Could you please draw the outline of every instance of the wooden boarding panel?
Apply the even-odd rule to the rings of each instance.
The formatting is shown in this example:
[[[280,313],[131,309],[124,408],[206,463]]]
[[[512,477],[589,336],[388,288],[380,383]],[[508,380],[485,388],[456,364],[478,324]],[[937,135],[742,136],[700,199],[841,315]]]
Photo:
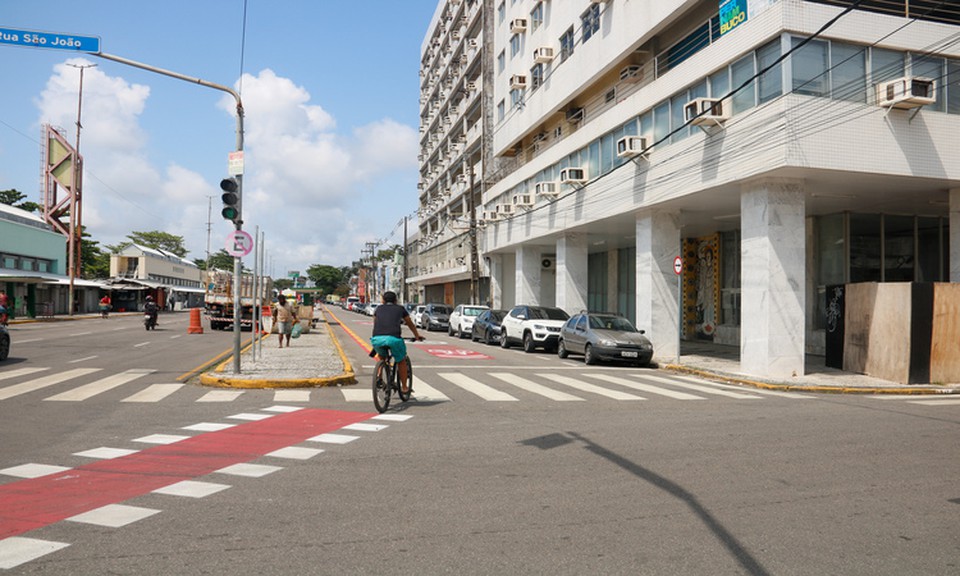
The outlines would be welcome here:
[[[933,332],[931,354],[930,379],[932,383],[944,384],[960,382],[960,284],[954,283],[936,283],[934,289]]]

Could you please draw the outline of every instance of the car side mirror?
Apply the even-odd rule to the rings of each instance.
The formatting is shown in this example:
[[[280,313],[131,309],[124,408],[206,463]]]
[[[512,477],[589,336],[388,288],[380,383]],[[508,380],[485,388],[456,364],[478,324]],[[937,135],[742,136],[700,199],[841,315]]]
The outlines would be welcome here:
[[[637,331],[641,334],[645,334],[645,330],[641,330],[643,329]]]
[[[520,320],[526,320],[527,318],[525,314],[520,314],[516,317]]]

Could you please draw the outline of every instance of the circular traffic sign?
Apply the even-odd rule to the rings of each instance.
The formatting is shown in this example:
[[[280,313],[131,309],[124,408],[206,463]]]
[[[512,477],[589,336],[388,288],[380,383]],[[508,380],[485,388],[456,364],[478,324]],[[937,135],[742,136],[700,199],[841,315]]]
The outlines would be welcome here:
[[[252,251],[254,242],[252,236],[247,232],[240,230],[232,231],[227,237],[225,246],[226,250],[231,256],[238,257],[242,257],[247,255]]]
[[[683,268],[683,264],[682,259],[680,256],[676,256],[674,260],[674,270],[677,275],[681,275]]]

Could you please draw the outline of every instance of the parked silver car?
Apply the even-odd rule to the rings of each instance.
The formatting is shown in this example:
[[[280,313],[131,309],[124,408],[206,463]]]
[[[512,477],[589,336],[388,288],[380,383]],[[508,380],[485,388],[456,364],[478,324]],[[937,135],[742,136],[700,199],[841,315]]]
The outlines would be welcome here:
[[[437,330],[447,330],[449,326],[449,315],[451,311],[450,307],[444,304],[428,303],[425,308],[421,316],[421,321],[420,326],[428,331]]]
[[[561,330],[557,351],[559,358],[565,358],[570,354],[582,354],[586,364],[595,364],[601,361],[629,362],[638,365],[649,365],[653,354],[652,343],[643,335],[645,331],[636,329],[627,318],[611,313],[582,312],[570,318]]]

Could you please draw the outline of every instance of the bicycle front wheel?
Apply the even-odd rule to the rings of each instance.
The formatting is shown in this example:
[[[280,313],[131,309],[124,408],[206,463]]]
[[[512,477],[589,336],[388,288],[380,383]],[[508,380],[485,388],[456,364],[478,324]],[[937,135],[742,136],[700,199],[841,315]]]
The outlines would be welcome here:
[[[408,356],[404,359],[407,369],[407,383],[399,382],[399,371],[397,377],[399,384],[397,388],[398,395],[402,402],[407,402],[411,397],[413,377],[413,371],[412,364]],[[404,387],[406,385],[408,391],[404,392]]]
[[[379,413],[384,413],[389,407],[391,392],[389,383],[390,379],[389,368],[386,363],[381,360],[376,365],[373,376],[373,384],[372,388],[374,405]]]

